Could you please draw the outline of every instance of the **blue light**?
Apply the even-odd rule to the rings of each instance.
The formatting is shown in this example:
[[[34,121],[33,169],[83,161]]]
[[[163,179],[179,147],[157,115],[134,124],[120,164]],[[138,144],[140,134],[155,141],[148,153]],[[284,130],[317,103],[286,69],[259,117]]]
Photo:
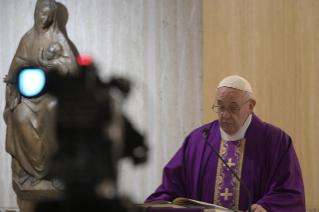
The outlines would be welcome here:
[[[19,87],[20,91],[24,96],[28,96],[29,97],[34,96],[40,93],[42,90],[45,84],[45,76],[44,72],[40,69],[24,69],[24,70],[20,72],[19,79]]]

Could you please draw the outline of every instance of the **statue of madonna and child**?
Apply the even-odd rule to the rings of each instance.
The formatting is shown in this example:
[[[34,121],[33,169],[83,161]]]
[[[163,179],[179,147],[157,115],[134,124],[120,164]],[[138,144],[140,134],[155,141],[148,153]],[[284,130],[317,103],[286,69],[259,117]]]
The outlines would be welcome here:
[[[47,93],[35,98],[26,98],[20,94],[18,86],[15,82],[17,71],[25,67],[31,67],[41,69],[46,72],[53,70],[59,71],[62,74],[77,74],[77,67],[74,56],[71,50],[66,38],[61,32],[58,27],[56,13],[57,15],[57,5],[55,0],[37,0],[34,15],[35,22],[33,27],[22,37],[11,64],[8,74],[3,81],[6,83],[6,104],[3,116],[7,125],[6,144],[6,150],[12,157],[12,171],[13,187],[18,197],[18,206],[20,201],[36,199],[40,197],[50,196],[51,191],[57,191],[62,188],[61,183],[57,180],[53,180],[50,176],[50,160],[52,156],[56,152],[58,147],[55,132],[55,119],[57,103],[56,98]]]

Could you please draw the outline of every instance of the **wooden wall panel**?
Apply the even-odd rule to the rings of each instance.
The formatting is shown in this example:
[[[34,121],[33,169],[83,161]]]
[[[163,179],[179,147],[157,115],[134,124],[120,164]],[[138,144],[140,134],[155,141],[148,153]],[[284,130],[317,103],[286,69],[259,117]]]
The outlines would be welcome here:
[[[275,110],[271,106],[276,102],[280,102],[282,97],[277,91],[277,85],[281,85],[281,80],[284,76],[283,72],[277,70],[283,70],[283,48],[282,50],[283,35],[282,31],[283,25],[283,14],[282,16],[283,5],[282,1],[275,0],[259,1],[250,0],[252,1],[243,1],[244,12],[243,37],[243,53],[242,57],[244,69],[243,69],[242,73],[237,73],[247,79],[252,85],[257,103],[256,112],[263,121],[267,118],[268,122],[273,123],[276,121],[277,114],[282,114],[286,108],[280,107],[276,108],[276,114],[272,112]],[[277,120],[281,123],[276,123],[277,125],[282,123],[282,119]]]
[[[295,146],[302,168],[306,192],[306,202],[309,207],[319,206],[319,167],[317,163],[317,157],[319,149],[319,143],[317,139],[319,135],[319,113],[315,106],[319,105],[319,83],[318,85],[319,76],[318,64],[319,58],[319,27],[318,23],[319,19],[319,5],[317,0],[285,0],[284,5],[285,9],[284,14],[284,20],[285,24],[284,33],[284,72],[286,77],[283,82],[282,88],[290,93],[284,97],[284,102],[291,105],[287,111],[285,117],[286,121],[284,126],[286,131],[293,137]]]
[[[307,208],[319,207],[319,167],[316,163],[319,146],[317,139],[319,135],[319,113],[317,108],[319,101],[319,1],[315,0],[223,0],[203,0],[203,110],[203,122],[207,124],[218,117],[211,109],[215,96],[215,90],[218,84],[223,78],[237,73],[247,79],[252,85],[257,103],[255,112],[263,121],[268,122],[283,129],[292,137],[302,170],[305,186]]]
[[[203,94],[203,119],[204,123],[210,122],[213,119],[217,118],[217,116],[212,110],[212,106],[214,102],[215,90],[220,80],[226,76],[237,73],[242,73],[243,63],[242,57],[243,51],[243,8],[242,1],[232,1],[216,0],[212,1],[208,0],[209,1],[203,1],[203,43]]]

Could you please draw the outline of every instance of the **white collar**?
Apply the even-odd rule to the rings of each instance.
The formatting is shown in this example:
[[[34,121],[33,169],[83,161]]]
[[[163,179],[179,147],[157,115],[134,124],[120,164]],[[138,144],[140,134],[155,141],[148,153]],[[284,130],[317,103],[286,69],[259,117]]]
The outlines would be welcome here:
[[[251,122],[252,116],[253,115],[249,115],[246,120],[244,124],[238,132],[233,135],[229,135],[225,132],[223,131],[221,127],[220,128],[221,136],[222,140],[227,141],[237,141],[243,139],[245,137],[245,133],[247,129]]]

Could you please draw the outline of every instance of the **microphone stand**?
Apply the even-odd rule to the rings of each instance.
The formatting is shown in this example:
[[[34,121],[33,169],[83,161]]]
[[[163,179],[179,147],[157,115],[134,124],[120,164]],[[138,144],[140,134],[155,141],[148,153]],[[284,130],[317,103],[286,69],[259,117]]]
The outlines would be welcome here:
[[[252,212],[251,207],[251,201],[250,192],[249,192],[247,187],[246,186],[239,178],[229,166],[219,154],[215,149],[208,141],[205,136],[205,135],[208,134],[208,130],[209,131],[206,127],[203,131],[203,137],[206,142],[213,150],[216,154],[226,166],[237,179],[246,190],[248,195],[248,212]]]

